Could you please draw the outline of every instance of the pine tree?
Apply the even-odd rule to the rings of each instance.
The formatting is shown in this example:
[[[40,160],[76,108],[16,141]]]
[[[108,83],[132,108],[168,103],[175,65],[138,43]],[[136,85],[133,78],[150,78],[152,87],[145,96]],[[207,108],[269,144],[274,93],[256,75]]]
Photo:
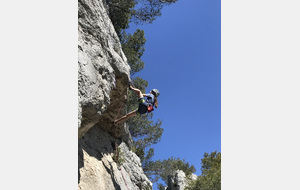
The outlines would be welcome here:
[[[128,28],[132,14],[131,15],[131,10],[135,5],[136,4],[134,0],[106,0],[106,2],[108,6],[108,14],[111,20],[116,32],[120,38],[121,31]]]
[[[181,170],[186,174],[184,175],[189,176],[196,171],[195,167],[192,165],[190,166],[188,162],[187,162],[183,159],[171,157],[172,158],[165,159],[161,161],[162,160],[151,161],[153,160],[148,161],[144,170],[144,172],[150,180],[154,183],[161,179],[167,184],[169,175],[175,175],[175,174],[177,170]],[[160,183],[159,182],[158,187],[158,188],[166,186]]]
[[[176,2],[178,0],[106,0],[106,2],[108,6],[108,10],[109,16],[113,24],[118,35],[120,35],[122,30],[127,29],[129,26],[129,22],[133,22],[138,25],[139,24],[149,24],[153,22],[157,17],[161,16],[161,10],[164,6],[169,5]]]
[[[146,39],[144,36],[144,31],[139,29],[138,29],[132,34],[134,35],[128,34],[123,30],[120,37],[120,41],[122,45],[122,49],[125,55],[126,55],[127,61],[131,68],[131,75],[133,75],[137,72],[141,71],[144,67],[144,63],[141,59],[142,56],[145,50],[145,47]]]
[[[193,182],[192,180],[186,188],[186,190],[207,190],[205,189],[214,190],[221,190],[221,153],[216,151],[215,152],[211,152],[211,154],[205,153],[203,159],[201,159],[201,168],[202,174],[196,178],[198,179],[194,181]]]

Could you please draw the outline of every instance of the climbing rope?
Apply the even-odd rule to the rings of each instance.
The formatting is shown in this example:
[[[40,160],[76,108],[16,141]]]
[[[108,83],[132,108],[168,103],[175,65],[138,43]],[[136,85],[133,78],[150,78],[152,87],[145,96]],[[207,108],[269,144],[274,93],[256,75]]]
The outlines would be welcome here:
[[[117,116],[118,116],[120,111],[124,104],[124,102],[123,102],[116,116],[115,117],[114,122],[116,120]]]
[[[115,142],[116,155],[116,158],[118,162],[118,157],[117,146],[117,142]]]
[[[129,188],[127,184],[124,176],[122,171],[122,167],[119,168],[121,168],[121,172],[126,185],[128,190],[129,190]]]
[[[116,116],[115,117],[114,122],[118,116],[120,111],[124,104],[124,102],[123,102]],[[133,83],[131,78],[130,77],[130,81],[134,88],[135,88],[134,84]],[[115,88],[116,86],[116,80],[115,82]],[[126,96],[126,98],[125,101],[127,98]]]

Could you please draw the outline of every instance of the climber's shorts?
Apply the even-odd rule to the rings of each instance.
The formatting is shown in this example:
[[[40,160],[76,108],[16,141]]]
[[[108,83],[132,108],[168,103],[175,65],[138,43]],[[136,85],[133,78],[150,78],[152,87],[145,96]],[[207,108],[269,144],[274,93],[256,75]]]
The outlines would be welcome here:
[[[147,111],[147,107],[148,107],[147,103],[146,103],[144,98],[139,98],[141,99],[138,99],[139,104],[139,108],[136,110],[136,114],[138,115],[145,114]]]

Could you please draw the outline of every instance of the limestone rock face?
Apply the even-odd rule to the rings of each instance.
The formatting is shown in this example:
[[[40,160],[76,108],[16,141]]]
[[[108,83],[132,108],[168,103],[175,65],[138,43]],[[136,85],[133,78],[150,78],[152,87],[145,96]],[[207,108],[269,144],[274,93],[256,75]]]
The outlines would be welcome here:
[[[132,190],[148,190],[152,189],[152,184],[145,175],[142,169],[139,157],[130,151],[125,143],[113,137],[107,133],[99,126],[93,126],[82,138],[78,139],[79,146],[78,147],[79,154],[78,171],[78,189],[83,190]],[[112,157],[116,152],[116,144],[119,146],[124,156],[124,162],[119,167]]]
[[[130,69],[113,26],[108,16],[102,0],[79,0],[78,3],[78,189],[83,190],[148,190],[152,189],[152,184],[145,175],[141,167],[140,158],[130,151],[132,139],[128,130],[128,126],[124,125],[113,126],[112,121],[124,115],[126,110],[125,103],[130,76]],[[112,158],[119,146],[124,155],[125,163],[120,163]]]
[[[115,118],[121,106],[124,102],[130,77],[130,69],[118,38],[113,26],[106,12],[105,6],[101,0],[79,0],[78,3],[78,138],[82,137],[90,128],[96,124],[116,138],[123,138],[124,134],[128,136],[128,131],[126,131],[125,126],[114,127],[110,124]],[[118,116],[119,117],[124,114],[124,105]]]
[[[167,186],[166,190],[184,190],[184,189],[187,185],[189,181],[186,177],[185,173],[183,171],[179,170],[177,170],[174,176],[168,176],[168,188]],[[192,173],[191,180],[195,180],[197,179],[197,175],[193,174]]]

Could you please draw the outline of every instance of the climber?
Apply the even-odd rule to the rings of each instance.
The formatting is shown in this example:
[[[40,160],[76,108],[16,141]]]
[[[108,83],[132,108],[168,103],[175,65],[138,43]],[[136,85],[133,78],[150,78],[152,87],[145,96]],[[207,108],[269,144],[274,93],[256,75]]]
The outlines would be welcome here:
[[[125,121],[131,117],[138,115],[145,114],[146,112],[150,112],[154,110],[153,107],[154,105],[157,109],[158,105],[158,101],[157,97],[158,97],[160,93],[159,92],[157,89],[152,89],[150,92],[150,94],[142,94],[142,93],[139,89],[135,88],[130,85],[129,84],[129,89],[136,93],[138,97],[139,107],[139,108],[135,110],[116,120],[112,123],[115,125],[120,122]],[[143,98],[146,97],[146,100]]]

